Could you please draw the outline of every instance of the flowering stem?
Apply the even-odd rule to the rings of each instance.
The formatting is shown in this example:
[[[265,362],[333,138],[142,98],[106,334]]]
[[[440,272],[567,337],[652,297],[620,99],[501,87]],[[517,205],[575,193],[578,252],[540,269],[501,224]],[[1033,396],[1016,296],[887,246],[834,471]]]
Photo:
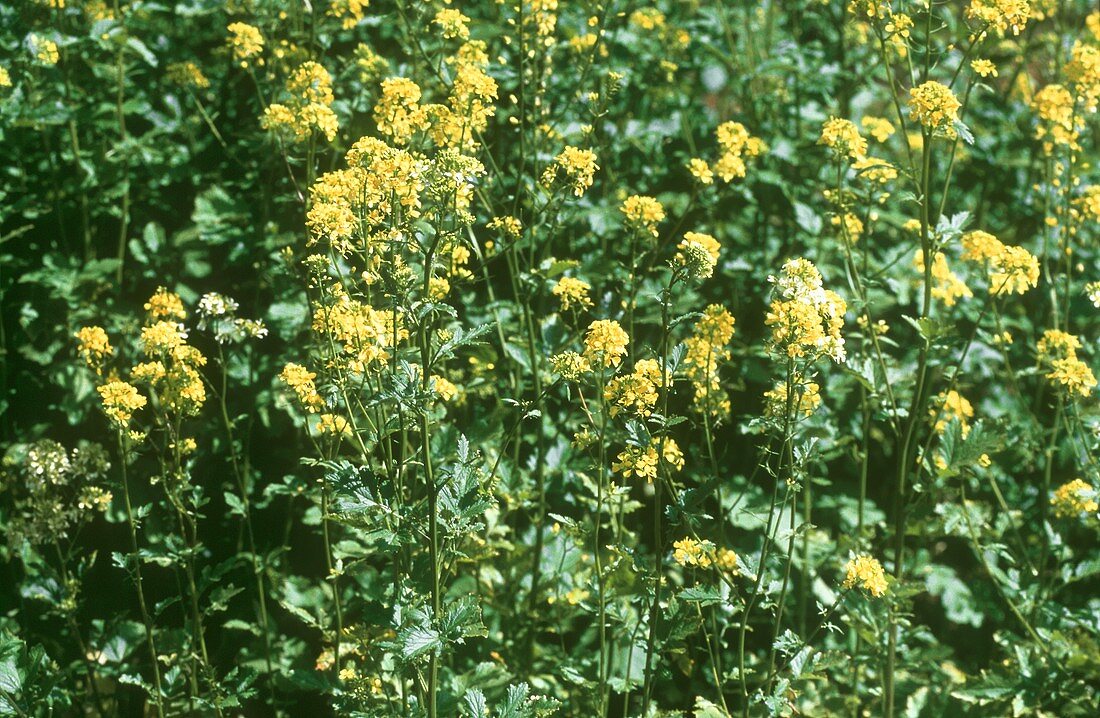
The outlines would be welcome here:
[[[137,536],[137,529],[128,484],[127,460],[128,453],[123,433],[120,428],[117,433],[117,437],[120,460],[121,478],[127,521],[131,543],[131,557],[134,568],[134,577],[139,606],[146,631],[147,642],[150,654],[155,694],[155,705],[158,718],[164,718],[163,695],[161,685],[161,679],[153,625],[145,598]]]
[[[654,599],[650,607],[649,624],[649,633],[647,641],[642,715],[648,715],[653,690],[653,659],[656,647],[657,628],[660,617],[660,604],[663,581],[663,570],[664,548],[662,534],[662,519],[664,511],[661,476],[668,430],[666,426],[662,431],[658,449],[656,476],[654,482],[653,541],[655,561],[655,578]],[[660,358],[661,364],[661,381],[662,419],[667,422],[670,387],[669,366],[670,320],[672,292],[678,277],[678,272],[673,270],[666,288],[662,295],[662,332]]]

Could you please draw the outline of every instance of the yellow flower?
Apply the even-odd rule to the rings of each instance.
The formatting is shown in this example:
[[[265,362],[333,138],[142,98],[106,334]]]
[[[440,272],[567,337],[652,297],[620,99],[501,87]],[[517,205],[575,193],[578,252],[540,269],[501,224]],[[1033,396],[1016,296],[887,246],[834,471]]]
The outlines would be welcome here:
[[[166,72],[167,78],[172,82],[185,88],[206,89],[210,87],[210,81],[203,73],[199,66],[192,62],[184,62],[174,63],[168,66]]]
[[[79,343],[77,351],[85,360],[88,366],[100,373],[104,360],[113,353],[107,333],[102,327],[95,326],[81,328],[75,335]]]
[[[888,587],[884,571],[878,560],[867,555],[858,555],[851,558],[845,566],[846,575],[842,586],[847,589],[858,586],[875,597],[882,597],[887,593]]]
[[[400,77],[392,77],[381,82],[381,95],[373,110],[373,117],[380,133],[389,137],[397,145],[405,145],[416,132],[428,129],[430,124],[426,110],[420,106],[421,90],[417,84],[408,78]]]
[[[699,280],[711,277],[719,259],[720,244],[712,235],[696,232],[686,232],[683,238],[678,245],[674,261],[676,265],[683,269],[686,274],[693,279]]]
[[[567,381],[577,381],[585,373],[591,370],[591,365],[587,359],[575,352],[569,351],[552,356],[549,361],[553,371]]]
[[[279,376],[284,383],[294,391],[302,405],[311,413],[317,413],[324,405],[324,399],[317,393],[314,381],[316,374],[308,371],[305,367],[294,363],[287,363]]]
[[[852,167],[857,173],[858,177],[873,183],[884,184],[897,178],[898,174],[897,170],[893,165],[886,161],[878,158],[870,157],[866,157],[853,163]]]
[[[840,159],[845,158],[853,160],[860,160],[867,154],[867,140],[861,136],[855,124],[848,120],[831,116],[823,125],[818,143],[827,147],[833,151],[834,156]]]
[[[1031,288],[1037,286],[1040,272],[1038,259],[1023,247],[1007,246],[999,253],[990,260],[989,275],[990,293],[999,295],[1015,293],[1024,294]]]
[[[1044,87],[1033,95],[1031,106],[1040,121],[1037,125],[1035,135],[1036,139],[1043,140],[1045,151],[1049,153],[1056,144],[1076,148],[1080,121],[1075,110],[1075,100],[1073,95],[1064,85],[1052,84]]]
[[[790,400],[792,416],[810,417],[817,409],[821,403],[818,383],[806,380],[801,375],[796,373],[793,378],[794,390],[793,396]],[[788,386],[786,381],[779,381],[774,388],[765,392],[765,416],[772,418],[781,419],[786,417],[788,397]]]
[[[961,106],[959,101],[948,87],[936,81],[928,81],[910,90],[909,109],[911,119],[932,131],[944,131],[953,132],[952,126],[958,119],[958,111]]]
[[[844,339],[840,334],[847,306],[843,299],[833,291],[824,289],[821,275],[814,265],[806,259],[797,258],[785,262],[780,277],[769,276],[769,281],[777,287],[777,296],[771,303],[764,323],[773,330],[770,339],[773,350],[782,356],[793,358],[806,357],[813,359],[825,354],[839,364],[845,361]]]
[[[346,418],[338,415],[325,413],[319,416],[319,420],[315,425],[315,431],[320,434],[325,434],[335,436],[341,436],[351,433],[350,425]]]
[[[365,12],[369,4],[369,0],[329,0],[330,4],[326,14],[341,20],[341,27],[346,30],[353,28],[364,18]]]
[[[976,59],[971,62],[970,65],[973,71],[982,77],[998,77],[998,71],[995,65],[987,59]]]
[[[449,402],[455,398],[460,392],[459,387],[449,380],[444,377],[432,374],[431,378],[432,386],[436,394],[442,401]]]
[[[565,175],[576,197],[581,197],[593,183],[595,172],[600,168],[596,163],[596,155],[592,150],[582,149],[567,145],[564,150],[556,156],[554,160],[543,173],[541,180],[544,185],[552,184],[560,171]]]
[[[158,319],[185,319],[187,315],[179,295],[169,291],[163,287],[159,287],[151,298],[144,304],[144,308],[151,318]]]
[[[693,385],[694,393],[694,408],[713,416],[727,414],[730,408],[726,393],[722,390],[718,373],[719,363],[730,359],[730,351],[727,346],[733,337],[735,320],[727,310],[719,305],[709,305],[693,329],[692,335],[684,342],[686,350],[683,361],[686,375]]]
[[[0,66],[0,88],[7,88],[12,86],[12,82],[10,74],[7,68]]]
[[[659,364],[655,360],[647,359],[637,362],[633,372],[613,378],[606,386],[604,392],[604,399],[610,403],[610,414],[613,418],[622,410],[627,410],[641,417],[648,417],[656,403],[658,396],[658,388],[662,378]]]
[[[240,63],[241,67],[246,68],[253,62],[258,65],[263,65],[263,60],[260,56],[263,50],[264,44],[263,36],[258,28],[242,22],[235,22],[228,25],[227,29],[231,35],[230,43],[234,58]]]
[[[552,289],[551,293],[559,298],[563,312],[574,308],[585,309],[592,307],[592,301],[589,295],[591,287],[588,283],[575,278],[562,276]]]
[[[469,33],[468,24],[470,19],[457,10],[450,8],[444,8],[439,11],[434,18],[433,23],[441,28],[443,38],[448,39],[459,38],[464,40],[469,37]]]
[[[966,17],[992,27],[1002,33],[1009,31],[1014,35],[1018,35],[1026,25],[1031,14],[1031,10],[1028,0],[972,0],[966,11]]]
[[[1095,514],[1100,508],[1098,492],[1089,484],[1078,478],[1064,484],[1055,490],[1049,502],[1054,508],[1055,515],[1061,518],[1070,518],[1077,517],[1083,514]]]
[[[722,152],[714,165],[714,172],[722,181],[726,182],[745,177],[747,168],[745,159],[757,157],[767,149],[763,141],[758,138],[751,136],[743,124],[733,121],[728,121],[719,125],[716,131],[717,140]]]
[[[946,306],[950,307],[955,305],[958,299],[973,297],[972,292],[963,280],[949,268],[945,254],[937,251],[934,256],[931,273],[934,283],[931,296],[944,302]],[[916,249],[914,257],[914,267],[918,273],[924,273],[925,267],[922,250]]]
[[[141,330],[141,341],[144,353],[149,356],[173,352],[184,345],[187,335],[180,324],[168,321],[159,321]]]
[[[706,161],[699,158],[692,158],[689,162],[688,169],[696,181],[703,185],[709,185],[713,183],[714,179],[714,173]]]
[[[964,234],[961,238],[961,242],[963,249],[962,260],[980,262],[989,260],[1000,255],[1004,250],[1004,245],[993,234],[980,230],[975,230]]]
[[[32,32],[28,37],[28,44],[30,52],[36,62],[41,65],[50,66],[56,65],[59,60],[59,52],[57,44],[53,41],[42,37]]]
[[[864,130],[868,132],[878,142],[883,143],[896,132],[892,123],[883,118],[871,116],[866,116],[861,119],[861,124]]]
[[[716,551],[714,562],[717,568],[723,571],[734,573],[738,573],[738,558],[735,552],[729,549],[721,548]]]
[[[973,418],[974,412],[972,404],[955,390],[950,390],[945,393],[941,392],[937,399],[937,403],[940,408],[938,413],[935,407],[930,409],[929,413],[932,418],[939,416],[934,428],[937,433],[943,433],[951,421],[955,419],[959,422],[961,433],[964,438],[968,435],[970,428],[969,419]]]
[[[596,320],[590,324],[585,339],[584,357],[592,363],[606,367],[619,366],[622,357],[627,353],[629,337],[618,322],[613,320]]]
[[[334,101],[331,77],[327,70],[318,63],[310,61],[299,66],[287,80],[285,89],[289,96],[287,103],[272,103],[265,110],[260,124],[267,130],[278,132],[295,142],[304,142],[318,132],[331,142],[338,132],[338,119],[331,107]]]
[[[1064,387],[1066,391],[1072,394],[1076,393],[1086,398],[1091,394],[1091,390],[1097,386],[1097,381],[1090,367],[1082,361],[1074,357],[1056,359],[1051,362],[1051,371],[1046,375],[1049,380]]]
[[[617,455],[617,461],[613,463],[612,470],[626,478],[633,476],[646,479],[650,484],[656,479],[659,458],[656,445],[652,442],[645,447],[629,446]]]
[[[657,225],[665,219],[665,211],[661,203],[653,197],[634,195],[627,198],[621,205],[620,210],[626,218],[626,222],[629,227],[635,228],[648,234],[655,238],[658,236]]]
[[[134,412],[146,405],[147,401],[145,397],[141,395],[135,387],[128,383],[120,381],[112,381],[96,388],[101,397],[105,414],[121,429],[127,428]]]
[[[711,566],[714,558],[715,546],[709,541],[698,541],[689,537],[685,537],[673,543],[674,550],[673,555],[674,560],[681,566],[696,566],[702,568],[707,568]]]
[[[1038,359],[1049,370],[1045,378],[1062,387],[1070,394],[1079,394],[1087,397],[1097,385],[1097,381],[1089,366],[1077,357],[1077,349],[1081,348],[1081,342],[1076,336],[1056,329],[1046,330],[1037,345]]]

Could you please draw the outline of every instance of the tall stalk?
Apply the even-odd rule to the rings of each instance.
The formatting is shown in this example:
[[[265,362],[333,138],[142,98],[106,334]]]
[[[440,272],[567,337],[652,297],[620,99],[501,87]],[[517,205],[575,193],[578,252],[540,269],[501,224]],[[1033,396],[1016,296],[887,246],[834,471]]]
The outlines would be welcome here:
[[[127,466],[129,451],[123,431],[120,428],[117,432],[117,441],[120,460],[121,480],[128,528],[130,537],[131,557],[133,564],[135,583],[139,606],[146,632],[146,640],[150,655],[154,684],[154,702],[158,718],[164,718],[163,692],[152,619],[146,602],[137,534],[137,526],[130,496]]]

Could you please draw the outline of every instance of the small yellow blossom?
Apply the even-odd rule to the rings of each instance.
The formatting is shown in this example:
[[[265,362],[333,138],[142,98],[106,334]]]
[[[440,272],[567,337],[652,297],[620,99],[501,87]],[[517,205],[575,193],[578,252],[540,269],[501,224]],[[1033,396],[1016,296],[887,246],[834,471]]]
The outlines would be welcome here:
[[[1083,514],[1096,514],[1100,507],[1100,494],[1089,484],[1078,478],[1071,481],[1057,488],[1050,499],[1050,503],[1054,508],[1055,515],[1061,518],[1070,518],[1077,517]]]
[[[589,326],[585,339],[584,357],[592,363],[606,367],[619,366],[622,357],[627,353],[629,338],[626,332],[616,320],[596,320]]]
[[[592,307],[592,302],[590,295],[591,286],[586,282],[575,278],[562,276],[551,291],[554,296],[558,297],[563,311],[569,311],[573,309],[583,310]]]
[[[846,589],[858,586],[876,598],[885,596],[888,586],[883,568],[877,559],[867,555],[858,555],[851,558],[846,564],[845,569],[846,575],[842,586]]]
[[[928,81],[910,90],[909,109],[911,119],[932,131],[952,131],[952,126],[958,119],[958,114],[961,104],[949,88],[945,85],[936,81]]]

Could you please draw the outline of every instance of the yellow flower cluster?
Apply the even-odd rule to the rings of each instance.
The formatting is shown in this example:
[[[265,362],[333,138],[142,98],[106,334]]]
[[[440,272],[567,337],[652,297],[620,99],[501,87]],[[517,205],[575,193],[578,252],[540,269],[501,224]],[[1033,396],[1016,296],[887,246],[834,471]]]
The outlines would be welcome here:
[[[1067,80],[1071,83],[1084,111],[1092,113],[1097,111],[1097,104],[1100,97],[1100,45],[1077,41],[1072,48],[1070,61],[1065,64],[1064,71]]]
[[[123,430],[127,429],[132,418],[133,413],[146,405],[147,401],[134,386],[126,382],[116,380],[97,387],[97,391],[101,397],[104,412],[115,424],[118,428]]]
[[[612,470],[626,478],[633,476],[651,483],[657,478],[658,464],[659,460],[657,446],[658,441],[654,439],[645,446],[628,446],[617,455],[617,459],[612,465]]]
[[[843,338],[840,334],[847,305],[834,291],[824,289],[821,275],[815,266],[803,257],[785,262],[779,277],[770,276],[768,280],[776,286],[777,297],[772,300],[765,322],[772,332],[770,340],[773,350],[780,356],[813,360],[823,355],[841,364],[846,358]]]
[[[286,103],[272,103],[265,110],[261,122],[265,129],[279,133],[295,142],[304,142],[318,132],[331,142],[335,137],[338,129],[338,119],[331,106],[334,101],[331,76],[325,68],[318,63],[310,61],[303,64],[294,71],[286,82],[286,91],[289,97]]]
[[[377,138],[364,137],[354,143],[346,155],[348,168],[323,174],[316,181],[311,189],[312,204],[307,214],[307,222],[311,235],[311,243],[320,240],[328,241],[341,255],[347,255],[354,248],[361,250],[374,239],[373,228],[388,225],[393,218],[395,224],[417,217],[421,204],[420,195],[423,189],[424,162],[403,149],[393,148]]]
[[[971,68],[975,73],[984,78],[989,77],[998,77],[998,71],[996,65],[988,59],[975,59],[970,64]]]
[[[439,147],[477,147],[477,140],[487,128],[489,118],[495,115],[494,103],[498,95],[498,83],[486,73],[489,62],[484,43],[477,41],[464,44],[455,57],[448,60],[454,71],[452,87],[446,103],[430,105],[425,108],[430,119],[432,139]]]
[[[429,128],[430,122],[426,109],[420,105],[422,92],[420,87],[410,79],[402,77],[391,77],[381,82],[381,95],[373,109],[373,117],[379,131],[398,146],[407,144],[415,133]]]
[[[206,358],[198,349],[186,343],[187,333],[179,323],[161,319],[143,328],[141,332],[141,343],[147,361],[135,365],[130,372],[136,382],[146,384],[154,391],[161,405],[168,411],[181,416],[192,416],[197,414],[206,401],[206,386],[199,369],[206,365]],[[171,312],[179,298],[159,289],[157,294],[148,303],[150,319],[154,319],[168,307]],[[182,301],[179,305],[182,312]]]
[[[674,258],[674,265],[683,271],[685,275],[692,279],[701,280],[712,276],[719,258],[720,244],[712,235],[696,232],[687,232],[677,246],[677,253]]]
[[[996,295],[1013,294],[1023,294],[1037,285],[1040,271],[1037,258],[1023,247],[1006,245],[990,233],[980,230],[965,233],[961,239],[963,260],[978,263],[985,263],[987,267],[989,286],[989,292]]]
[[[964,438],[968,435],[971,427],[969,422],[974,416],[974,410],[970,402],[954,389],[938,394],[935,406],[929,409],[929,415],[936,420],[934,430],[938,433],[943,433],[952,421],[958,421],[961,433]]]
[[[1078,478],[1060,486],[1054,492],[1050,502],[1054,509],[1055,515],[1061,518],[1073,518],[1078,517],[1082,514],[1096,514],[1100,507],[1098,492],[1089,484]]]
[[[325,13],[331,17],[340,19],[342,28],[346,30],[353,28],[361,22],[365,15],[366,10],[369,5],[369,0],[329,0],[329,8]]]
[[[550,292],[559,299],[562,311],[569,311],[573,309],[586,309],[592,306],[590,295],[591,286],[582,280],[575,278],[562,276]]]
[[[294,391],[301,405],[310,413],[318,413],[325,404],[323,399],[317,392],[315,383],[316,373],[308,371],[304,366],[294,363],[287,363],[280,374],[280,378],[290,389]]]
[[[818,143],[829,148],[837,159],[862,160],[867,152],[867,141],[860,133],[855,124],[848,120],[831,116],[823,125]]]
[[[1031,9],[1028,0],[972,0],[966,11],[967,19],[975,20],[985,26],[994,28],[1001,33],[1010,32],[1014,35],[1019,35],[1026,25],[1031,15]]]
[[[263,37],[259,29],[251,25],[241,22],[235,22],[228,25],[227,29],[230,34],[230,44],[234,59],[239,63],[242,68],[247,68],[250,64],[263,65],[262,55],[264,44]]]
[[[113,352],[107,333],[101,326],[88,326],[80,329],[75,336],[79,343],[77,350],[89,367],[95,370],[97,374],[101,374],[104,362]]]
[[[33,33],[28,36],[28,46],[31,54],[37,64],[48,66],[56,65],[60,58],[59,52],[57,44],[53,41]]]
[[[318,334],[330,338],[343,348],[346,367],[349,371],[361,374],[385,365],[390,356],[389,351],[408,337],[403,315],[392,310],[380,310],[350,297],[340,286],[334,286],[330,290],[335,299],[332,303],[315,305],[312,329]]]
[[[1001,253],[991,259],[989,267],[989,276],[990,292],[998,295],[1015,293],[1023,294],[1037,285],[1040,272],[1038,259],[1023,247],[1013,246],[1006,246]]]
[[[654,359],[645,359],[637,362],[632,373],[617,376],[608,383],[604,391],[604,398],[610,405],[609,415],[613,417],[624,410],[641,417],[649,417],[658,398],[658,389],[662,379],[660,365]]]
[[[349,422],[345,417],[339,415],[328,413],[320,415],[314,427],[315,431],[319,434],[339,437],[351,433],[351,428]]]
[[[1090,367],[1077,356],[1077,350],[1082,347],[1079,339],[1074,335],[1055,329],[1045,331],[1037,346],[1039,362],[1048,370],[1046,378],[1062,388],[1069,394],[1078,394],[1086,398],[1097,385],[1097,381]]]
[[[589,325],[585,338],[584,358],[593,364],[605,367],[618,366],[621,362],[621,358],[626,354],[629,338],[626,332],[616,320],[596,320]]]
[[[931,291],[933,297],[940,300],[948,307],[954,306],[958,299],[973,297],[972,292],[963,280],[951,270],[948,264],[946,255],[942,252],[936,252],[933,258],[931,273],[934,283]],[[914,256],[913,263],[917,272],[923,274],[925,270],[924,254],[921,249],[916,249]]]
[[[170,81],[182,87],[198,89],[206,89],[210,87],[210,82],[196,63],[188,61],[184,62],[174,63],[168,66],[166,70],[166,75]]]
[[[657,479],[658,465],[663,462],[667,467],[676,471],[682,470],[685,462],[683,454],[676,442],[670,437],[664,437],[662,450],[662,438],[652,437],[645,446],[630,445],[617,455],[617,459],[612,466],[612,470],[625,478],[633,476],[646,479],[650,484]]]
[[[522,0],[524,8],[521,14],[525,23],[532,26],[536,34],[547,47],[553,43],[550,37],[554,33],[557,23],[558,0]]]
[[[1067,88],[1059,84],[1050,84],[1036,92],[1030,105],[1039,119],[1034,136],[1043,142],[1044,149],[1048,154],[1052,152],[1055,146],[1067,146],[1076,149],[1079,130],[1076,115],[1074,97]]]
[[[843,587],[849,589],[857,586],[874,597],[882,597],[886,595],[888,587],[883,568],[878,560],[868,555],[858,555],[851,558],[845,566],[845,578],[843,582]]]
[[[620,211],[624,215],[627,226],[656,238],[658,236],[657,225],[665,219],[665,211],[663,205],[653,197],[633,195],[624,200],[620,207]]]
[[[953,125],[958,119],[958,114],[961,104],[952,91],[945,85],[936,81],[929,81],[910,89],[909,109],[910,117],[930,131],[943,133],[953,137]]]
[[[759,138],[751,136],[743,124],[735,121],[728,121],[719,125],[716,131],[716,137],[721,152],[713,167],[714,173],[726,183],[745,177],[747,172],[747,160],[755,158],[767,150],[766,144]]]
[[[187,318],[187,313],[181,298],[176,293],[168,291],[165,287],[158,287],[155,293],[143,306],[151,319],[177,319],[182,320]]]
[[[567,351],[550,357],[550,363],[552,370],[566,381],[578,381],[583,374],[591,370],[591,364],[586,358],[574,351]]]
[[[820,387],[816,382],[806,380],[802,375],[796,372],[792,378],[793,390],[789,400],[791,402],[790,411],[792,420],[796,416],[811,417],[821,404]],[[765,392],[764,397],[765,401],[764,408],[765,416],[775,419],[782,419],[787,416],[788,406],[788,385],[785,380],[777,383],[772,389]]]
[[[884,118],[869,116],[864,116],[861,121],[862,128],[870,134],[874,139],[880,143],[886,142],[896,131],[892,123]]]
[[[581,197],[593,183],[595,173],[599,168],[596,163],[597,157],[592,150],[582,149],[572,146],[566,146],[564,150],[556,156],[552,163],[545,170],[541,179],[543,185],[550,186],[556,179],[559,171],[564,174],[576,197]]]
[[[719,363],[730,358],[729,344],[734,332],[734,318],[727,310],[719,305],[709,305],[693,328],[692,335],[684,342],[686,350],[683,361],[687,378],[692,382],[694,393],[694,406],[697,410],[712,416],[726,415],[730,409],[727,393],[722,389],[719,375]]]
[[[873,157],[867,157],[853,163],[852,167],[859,178],[873,184],[882,185],[897,179],[898,175],[897,169],[887,161]],[[884,201],[889,195],[885,193],[879,193],[879,201]]]
[[[438,11],[433,21],[434,24],[440,27],[443,38],[448,39],[452,39],[457,38],[465,40],[469,37],[469,30],[468,26],[470,18],[464,15],[458,10],[451,8],[445,8]]]
[[[706,568],[713,566],[723,571],[732,572],[737,572],[737,556],[733,551],[724,548],[718,549],[711,541],[705,540],[701,541],[686,537],[673,543],[673,558],[679,566]]]

